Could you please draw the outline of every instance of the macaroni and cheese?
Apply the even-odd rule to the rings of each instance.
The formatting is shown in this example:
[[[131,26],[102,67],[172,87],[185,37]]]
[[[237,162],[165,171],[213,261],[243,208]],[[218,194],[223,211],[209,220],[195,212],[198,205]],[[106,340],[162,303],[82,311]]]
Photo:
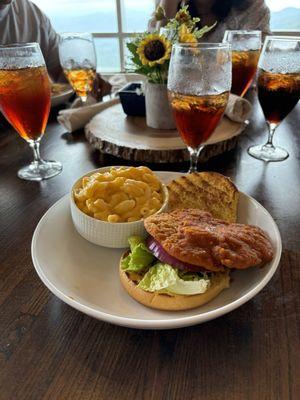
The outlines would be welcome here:
[[[164,199],[163,196],[162,185],[154,173],[147,167],[142,166],[137,168],[131,167],[111,167],[109,171],[103,173],[97,172],[89,176],[83,177],[79,188],[74,189],[74,199],[78,208],[85,213],[90,216],[100,220],[114,223],[119,222],[131,222],[140,220],[149,216],[155,213],[162,207]]]

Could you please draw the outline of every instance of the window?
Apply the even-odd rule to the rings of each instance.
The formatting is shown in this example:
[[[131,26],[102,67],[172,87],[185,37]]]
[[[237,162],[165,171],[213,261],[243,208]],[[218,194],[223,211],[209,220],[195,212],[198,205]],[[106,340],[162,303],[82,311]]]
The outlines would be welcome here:
[[[141,32],[147,29],[147,24],[154,9],[154,0],[60,0],[56,1],[50,0],[33,0],[47,15],[50,19],[53,26],[58,33],[63,32],[90,32],[94,34],[98,64],[98,68],[101,72],[105,72],[109,73],[113,72],[124,71],[125,67],[126,41],[136,33]]]
[[[96,50],[98,62],[98,68],[101,72],[108,73],[124,71],[125,67],[126,49],[126,40],[134,35],[134,33],[141,32],[147,29],[147,23],[154,9],[155,0],[38,0],[33,0],[48,16],[57,32],[90,32],[94,34]],[[284,31],[300,31],[300,0],[265,0],[271,11],[271,30]]]
[[[300,0],[265,0],[271,12],[271,30],[274,31],[278,30],[281,31],[291,31],[296,30],[300,31]]]

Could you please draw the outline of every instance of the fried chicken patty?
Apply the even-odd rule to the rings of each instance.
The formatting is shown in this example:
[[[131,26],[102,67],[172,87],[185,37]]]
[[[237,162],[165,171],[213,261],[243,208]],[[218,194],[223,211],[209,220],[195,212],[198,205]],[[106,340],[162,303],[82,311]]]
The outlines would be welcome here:
[[[159,242],[168,254],[184,262],[202,267],[210,271],[221,271],[227,268],[245,269],[254,266],[260,266],[270,261],[273,257],[273,249],[269,239],[265,232],[261,229],[255,226],[236,223],[231,223],[218,219],[213,218],[211,214],[197,209],[179,209],[171,212],[151,216],[145,219],[144,224],[147,231],[153,238]]]

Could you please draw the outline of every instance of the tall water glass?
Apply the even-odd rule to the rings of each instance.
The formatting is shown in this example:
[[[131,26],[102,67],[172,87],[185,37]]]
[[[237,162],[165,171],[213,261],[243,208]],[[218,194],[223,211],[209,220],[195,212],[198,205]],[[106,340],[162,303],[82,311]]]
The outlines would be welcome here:
[[[223,44],[219,43],[198,43],[194,44],[190,43],[188,44],[177,44],[173,45],[168,78],[168,94],[170,103],[178,130],[190,153],[190,167],[189,172],[197,171],[197,163],[199,155],[205,143],[213,133],[225,110],[228,100],[231,83],[231,61],[230,46],[226,43]]]
[[[267,36],[263,47],[262,54],[259,60],[258,83],[258,96],[269,130],[268,141],[263,145],[259,145],[253,146],[248,149],[248,153],[255,158],[265,161],[281,161],[285,159],[289,156],[288,152],[284,149],[273,145],[273,136],[277,127],[281,122],[292,110],[296,105],[300,97],[300,37],[281,37]]]
[[[47,161],[42,159],[39,152],[40,142],[45,130],[50,110],[50,85],[47,71],[44,59],[39,46],[37,43],[29,43],[4,46],[0,46],[0,109],[6,118],[19,134],[24,139],[28,142],[33,151],[34,157],[34,161],[29,165],[23,168],[18,171],[18,176],[23,179],[37,181],[50,178],[60,173],[62,169],[62,165],[56,161]]]
[[[224,35],[223,42],[227,42],[231,45],[232,53],[232,85],[231,92],[239,96],[243,97],[246,93],[251,84],[256,72],[261,48],[261,31],[233,30],[227,30]]]
[[[59,54],[60,62],[66,77],[76,93],[81,99],[83,103],[85,103],[88,95],[92,90],[96,75],[96,54],[92,35],[89,33],[62,33],[59,48]]]

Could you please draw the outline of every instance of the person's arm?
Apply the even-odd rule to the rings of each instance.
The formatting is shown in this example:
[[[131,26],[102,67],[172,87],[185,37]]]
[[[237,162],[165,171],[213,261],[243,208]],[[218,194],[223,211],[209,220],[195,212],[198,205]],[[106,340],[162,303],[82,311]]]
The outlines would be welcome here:
[[[35,8],[36,12],[39,17],[40,25],[40,45],[45,61],[50,78],[55,82],[60,81],[66,81],[59,61],[59,57],[58,48],[60,37],[53,28],[49,19],[36,5]]]

